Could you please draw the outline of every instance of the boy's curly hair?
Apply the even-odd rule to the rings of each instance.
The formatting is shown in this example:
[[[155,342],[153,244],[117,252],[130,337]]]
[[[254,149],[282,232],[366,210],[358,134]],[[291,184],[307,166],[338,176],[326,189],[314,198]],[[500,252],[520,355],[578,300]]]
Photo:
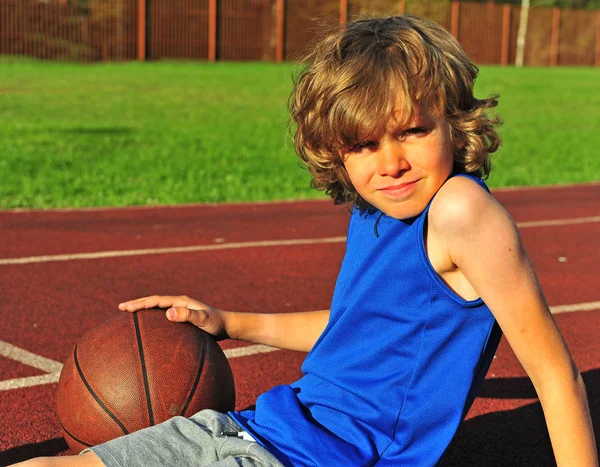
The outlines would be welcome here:
[[[294,140],[296,152],[306,165],[313,177],[310,185],[329,194],[336,203],[347,203],[363,210],[371,207],[354,189],[341,160],[341,153],[382,130],[392,115],[397,119],[397,111],[401,110],[401,124],[407,124],[413,119],[413,105],[424,103],[448,120],[455,145],[454,172],[473,173],[486,178],[491,168],[489,155],[498,149],[500,140],[495,128],[500,122],[498,118],[488,116],[485,111],[497,105],[497,95],[481,100],[474,97],[473,86],[479,70],[469,59],[462,48],[449,32],[439,25],[424,19],[408,16],[358,20],[344,29],[331,32],[314,47],[301,63],[301,70],[294,78],[294,86],[289,102],[291,120],[296,126]]]

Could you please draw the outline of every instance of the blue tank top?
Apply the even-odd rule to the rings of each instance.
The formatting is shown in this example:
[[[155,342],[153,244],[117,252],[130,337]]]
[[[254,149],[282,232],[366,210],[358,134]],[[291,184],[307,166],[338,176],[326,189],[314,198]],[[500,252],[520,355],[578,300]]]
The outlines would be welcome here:
[[[425,250],[424,236],[429,205],[421,215],[408,220],[395,220],[378,211],[370,215],[353,211],[349,225],[346,252],[336,284],[328,324],[302,365],[303,377],[291,385],[277,386],[257,398],[255,410],[231,413],[236,421],[284,464],[290,466],[432,466],[438,464],[475,396],[475,391],[485,376],[498,344],[501,334],[492,314],[481,299],[466,301],[449,289],[432,268]],[[481,179],[469,177],[486,188]]]

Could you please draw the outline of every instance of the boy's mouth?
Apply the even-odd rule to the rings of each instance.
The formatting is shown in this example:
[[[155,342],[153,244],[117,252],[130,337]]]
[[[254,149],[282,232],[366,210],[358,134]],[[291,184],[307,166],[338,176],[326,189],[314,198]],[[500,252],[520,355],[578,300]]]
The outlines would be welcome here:
[[[386,193],[399,193],[401,192],[410,190],[416,184],[418,180],[413,181],[400,183],[383,187],[377,190]]]

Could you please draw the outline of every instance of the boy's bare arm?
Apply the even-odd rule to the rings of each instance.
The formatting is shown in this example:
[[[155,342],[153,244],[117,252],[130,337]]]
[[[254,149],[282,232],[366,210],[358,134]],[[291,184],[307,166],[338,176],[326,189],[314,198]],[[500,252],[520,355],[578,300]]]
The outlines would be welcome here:
[[[543,409],[556,460],[559,466],[598,466],[598,461],[593,429],[583,381],[547,305],[538,280],[522,244],[515,224],[503,208],[482,189],[471,181],[463,178],[457,178],[449,181],[440,191],[430,211],[430,227],[437,239],[441,239],[450,258],[489,307],[500,325],[507,340],[534,384]]]
[[[256,313],[222,312],[228,315],[228,321],[236,339],[250,342],[263,344],[284,349],[306,352],[310,351],[328,323],[329,317],[329,310],[289,313]]]
[[[229,338],[267,345],[283,349],[309,352],[327,325],[329,317],[329,310],[314,311],[291,313],[252,313],[228,311],[221,310],[186,296],[166,296],[156,295],[128,301],[118,305],[120,310],[132,312],[144,309],[159,308],[167,308],[166,315],[169,320],[179,322],[187,321],[220,338]]]

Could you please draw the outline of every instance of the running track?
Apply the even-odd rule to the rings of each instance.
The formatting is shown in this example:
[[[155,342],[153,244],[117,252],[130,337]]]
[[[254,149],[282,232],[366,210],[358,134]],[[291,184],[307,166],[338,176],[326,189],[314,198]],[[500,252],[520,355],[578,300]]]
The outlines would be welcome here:
[[[0,212],[0,466],[39,455],[68,454],[54,414],[54,393],[62,362],[82,334],[115,313],[118,302],[152,293],[187,294],[225,309],[269,312],[327,309],[344,249],[348,212],[325,201],[253,204],[207,205],[147,208]],[[555,316],[586,381],[597,437],[600,441],[600,289],[600,183],[573,186],[495,191],[495,195],[515,218]],[[482,389],[452,445],[446,464],[450,466],[554,465],[541,411],[532,387],[508,346],[503,340]],[[269,349],[224,341],[236,379],[238,409],[252,405],[259,394],[273,386],[298,379],[304,354]]]

